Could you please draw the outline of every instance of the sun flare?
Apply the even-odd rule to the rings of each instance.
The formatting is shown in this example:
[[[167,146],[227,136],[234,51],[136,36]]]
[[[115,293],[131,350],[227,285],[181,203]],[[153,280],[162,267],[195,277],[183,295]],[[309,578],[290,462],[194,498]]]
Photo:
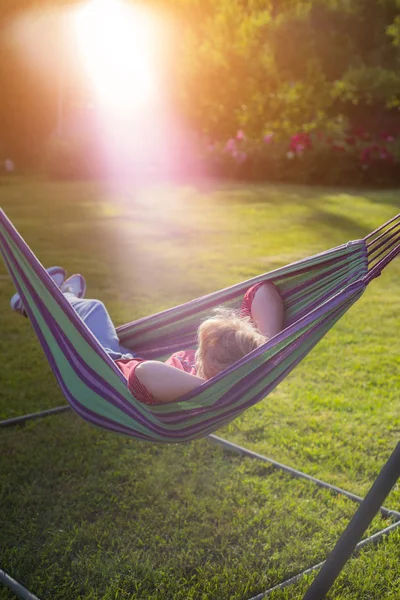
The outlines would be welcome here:
[[[79,54],[92,85],[97,100],[106,111],[119,116],[133,114],[155,101],[159,92],[157,77],[156,53],[157,47],[157,27],[150,14],[140,7],[129,6],[121,0],[91,0],[76,10],[74,21],[74,26]]]

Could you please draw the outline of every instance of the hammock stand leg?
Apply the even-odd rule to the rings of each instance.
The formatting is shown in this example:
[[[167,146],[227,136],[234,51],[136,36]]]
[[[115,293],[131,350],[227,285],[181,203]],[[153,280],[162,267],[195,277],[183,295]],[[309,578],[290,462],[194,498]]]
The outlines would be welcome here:
[[[259,594],[247,600],[263,600],[268,597],[273,593],[279,590],[281,590],[298,582],[302,577],[320,569],[324,565],[325,561],[319,563],[310,567],[286,580]],[[356,546],[354,551],[354,555],[358,554],[363,549],[368,545],[377,544],[383,537],[387,536],[395,530],[397,530],[400,526],[400,522],[398,521],[393,524],[365,539]]]
[[[69,406],[61,406],[51,409],[45,410],[40,412],[34,413],[29,414],[18,417],[8,419],[0,422],[0,427],[14,426],[15,425],[21,424],[27,421],[48,416],[59,413],[71,410]]]
[[[357,544],[377,513],[380,507],[400,476],[400,443],[398,443],[394,451],[381,471],[367,495],[350,521],[346,529],[340,538],[312,584],[304,596],[302,600],[322,600],[326,595],[355,548]]]
[[[261,461],[271,465],[275,468],[288,473],[294,477],[306,480],[313,483],[322,488],[329,490],[334,493],[342,495],[357,503],[361,503],[363,499],[355,494],[316,478],[303,472],[278,462],[268,457],[259,454],[253,451],[217,436],[213,434],[209,434],[206,439],[223,447],[227,450]],[[0,427],[9,427],[23,424],[27,421],[45,417],[71,410],[69,405],[58,407],[5,420],[0,422]],[[400,512],[388,509],[381,505],[380,510],[383,517],[398,520],[400,521]]]
[[[277,589],[281,589],[296,582],[304,575],[323,567],[304,597],[303,600],[322,600],[352,553],[359,550],[370,542],[374,542],[398,527],[400,514],[396,511],[390,511],[381,505],[400,476],[400,443],[398,443],[394,451],[355,514],[333,550],[326,561],[318,564],[261,594],[249,600],[261,600]],[[356,501],[360,500],[357,496],[323,482],[263,456],[213,435],[208,435],[209,440],[226,447],[230,450],[272,463],[276,468],[280,468],[296,476],[302,476],[322,486],[343,494]],[[383,530],[360,542],[361,537],[379,510],[387,517],[396,519],[395,523]],[[9,426],[19,424],[32,419],[44,417],[70,410],[70,406],[63,406],[30,414],[0,422],[0,426]],[[27,600],[40,600],[0,569],[0,581],[12,588],[11,584],[19,586],[21,597]]]
[[[34,595],[17,581],[10,577],[7,573],[0,569],[0,582],[1,582],[15,593],[19,597],[25,600],[39,600],[39,598]]]

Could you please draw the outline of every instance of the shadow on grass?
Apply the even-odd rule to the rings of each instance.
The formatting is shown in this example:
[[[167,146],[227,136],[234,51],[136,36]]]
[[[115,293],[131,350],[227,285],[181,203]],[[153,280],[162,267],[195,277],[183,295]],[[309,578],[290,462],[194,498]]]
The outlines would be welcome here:
[[[304,217],[304,223],[309,227],[317,227],[324,238],[331,243],[341,243],[345,237],[350,240],[361,239],[370,233],[370,227],[364,226],[356,220],[342,214],[335,214],[321,208],[315,207],[310,214]]]
[[[362,198],[375,204],[385,204],[400,208],[400,189],[385,189],[379,190],[345,187],[330,187],[272,183],[261,183],[229,182],[220,181],[208,186],[206,193],[214,195],[217,203],[224,204],[257,204],[261,203],[272,204],[298,204],[311,205],[325,201],[329,198],[342,196],[344,193],[350,197]]]
[[[4,491],[2,513],[3,566],[39,596],[65,600],[95,597],[126,597],[128,591],[135,590],[138,598],[183,600],[203,597],[240,600],[258,592],[313,563],[324,555],[354,510],[352,503],[252,461],[227,454],[205,441],[188,444],[163,446],[142,443],[91,428],[69,414],[8,431],[0,443]],[[289,536],[296,543],[286,544]]]

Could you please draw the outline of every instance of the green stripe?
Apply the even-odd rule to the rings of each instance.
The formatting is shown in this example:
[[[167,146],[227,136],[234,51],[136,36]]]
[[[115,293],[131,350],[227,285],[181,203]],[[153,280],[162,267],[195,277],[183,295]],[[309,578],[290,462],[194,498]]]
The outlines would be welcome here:
[[[56,299],[36,275],[28,260],[23,255],[18,246],[2,228],[11,249],[12,254],[58,325],[87,365],[119,394],[140,410],[151,422],[161,424],[158,417],[179,411],[191,410],[198,407],[209,407],[208,411],[203,415],[188,416],[184,424],[169,424],[164,427],[172,433],[209,419],[223,418],[223,422],[229,422],[233,417],[226,413],[242,406],[269,383],[273,382],[299,358],[307,354],[348,308],[344,307],[340,314],[322,327],[321,322],[326,318],[326,314],[316,318],[259,356],[253,357],[207,389],[198,393],[194,399],[170,404],[158,405],[149,408],[135,400],[125,385],[113,370],[95,350],[91,347],[59,305]],[[300,263],[284,267],[271,274],[259,276],[253,282],[271,279],[277,282],[279,289],[291,294],[288,304],[288,312],[292,319],[329,292],[333,294],[341,289],[341,283],[348,279],[353,282],[368,270],[367,262],[363,252],[364,242],[342,247],[323,255],[306,259]],[[26,295],[28,303],[49,346],[62,376],[70,391],[84,407],[119,424],[127,426],[134,431],[152,436],[155,440],[174,441],[173,437],[154,434],[90,389],[74,371],[52,334],[46,322],[18,274],[12,269],[17,281]],[[210,303],[210,295],[196,302],[182,307],[177,307],[166,315],[161,313],[142,324],[133,323],[125,327],[124,336],[134,335],[138,342],[157,340],[161,336],[177,336],[182,329],[189,327],[195,332],[200,320],[209,315],[209,308],[203,308]],[[249,390],[235,403],[226,408],[212,409],[217,399],[228,392],[244,377],[250,374],[291,344],[312,327],[319,324],[319,329],[287,358],[281,362],[255,386],[249,381]],[[306,287],[306,297],[302,299],[305,290],[295,291],[296,287],[332,268],[327,262],[345,256],[349,259],[337,272]],[[248,281],[238,285],[234,298],[223,304],[238,307],[244,290],[248,288]],[[211,296],[216,301],[226,293],[222,291]],[[164,323],[174,316],[178,317],[174,323]],[[196,314],[188,316],[184,313],[196,309]],[[298,273],[304,266],[308,269],[306,273]],[[150,325],[154,328],[148,332],[142,331]],[[362,292],[356,294],[351,304],[360,296]],[[95,343],[100,350],[101,346],[96,340]],[[212,424],[207,430],[214,430]]]
[[[63,379],[72,395],[79,399],[79,404],[101,416],[109,418],[119,424],[128,426],[133,429],[144,433],[148,433],[148,429],[127,415],[120,409],[111,404],[85,384],[77,375],[56,341],[30,294],[18,275],[15,273],[21,287],[27,297],[29,306],[33,312],[38,324],[39,328],[44,336]],[[133,396],[128,391],[128,400],[136,406],[139,405],[142,409],[147,407],[134,400]],[[158,440],[163,438],[157,435]],[[141,412],[148,412],[144,410]]]

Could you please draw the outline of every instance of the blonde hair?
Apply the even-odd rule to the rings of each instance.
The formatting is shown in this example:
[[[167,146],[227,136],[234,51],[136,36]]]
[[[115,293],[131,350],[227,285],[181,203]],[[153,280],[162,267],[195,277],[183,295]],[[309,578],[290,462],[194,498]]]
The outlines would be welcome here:
[[[202,323],[198,329],[198,349],[195,356],[197,373],[201,378],[210,379],[261,345],[268,339],[257,330],[248,317],[242,317],[234,310],[220,308],[216,310],[216,314]]]

